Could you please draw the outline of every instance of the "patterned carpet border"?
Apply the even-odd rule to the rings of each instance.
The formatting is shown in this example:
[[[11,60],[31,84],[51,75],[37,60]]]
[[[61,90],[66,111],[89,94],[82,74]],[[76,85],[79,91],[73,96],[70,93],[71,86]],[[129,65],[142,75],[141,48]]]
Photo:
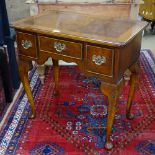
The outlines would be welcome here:
[[[30,110],[27,98],[23,89],[22,89],[19,94],[17,98],[17,102],[16,103],[12,108],[9,115],[8,115],[7,119],[4,124],[0,132],[0,155],[7,154],[14,154],[15,151],[17,147],[17,145],[20,139],[22,131],[24,130],[28,120],[28,115],[30,112]],[[33,96],[37,97],[38,88],[40,84],[40,79],[39,81],[38,75],[35,68],[30,72],[29,78],[30,76],[31,83],[30,81],[31,88],[33,91]],[[9,145],[9,150],[8,148]]]

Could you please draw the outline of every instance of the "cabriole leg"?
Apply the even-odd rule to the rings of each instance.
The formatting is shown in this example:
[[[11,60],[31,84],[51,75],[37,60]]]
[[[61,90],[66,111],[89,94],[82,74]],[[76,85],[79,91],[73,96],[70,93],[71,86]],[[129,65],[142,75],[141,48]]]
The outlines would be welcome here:
[[[106,135],[106,139],[105,148],[109,150],[113,148],[113,145],[111,141],[110,142],[110,137],[112,132],[112,128],[114,120],[115,115],[117,108],[117,100],[120,93],[121,89],[123,85],[123,80],[121,80],[118,84],[114,84],[102,83],[101,85],[101,89],[102,93],[108,97],[108,111],[107,122]]]
[[[133,119],[133,115],[131,113],[131,108],[134,96],[136,86],[138,81],[139,69],[140,67],[138,61],[137,63],[130,67],[130,70],[132,74],[131,73],[130,82],[130,87],[128,99],[127,103],[126,112],[126,117],[129,119]]]
[[[32,93],[29,82],[28,76],[29,64],[28,62],[24,62],[20,61],[19,66],[19,70],[20,76],[23,86],[28,98],[28,100],[30,104],[32,112],[30,116],[30,118],[34,118],[35,117],[35,113],[34,102]]]
[[[37,69],[41,83],[42,84],[44,84],[45,76],[45,65],[39,65],[38,64]]]
[[[58,60],[52,59],[53,63],[53,73],[54,71],[53,77],[55,84],[54,94],[55,96],[59,95],[59,69]]]

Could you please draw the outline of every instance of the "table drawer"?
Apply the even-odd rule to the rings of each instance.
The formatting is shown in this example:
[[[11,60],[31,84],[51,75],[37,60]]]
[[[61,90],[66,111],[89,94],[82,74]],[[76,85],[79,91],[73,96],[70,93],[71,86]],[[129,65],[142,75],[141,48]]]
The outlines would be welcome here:
[[[21,32],[17,32],[17,37],[18,49],[18,53],[22,55],[26,55],[27,56],[36,58],[37,56],[37,47],[36,40],[36,36],[31,34]]]
[[[51,38],[40,36],[39,39],[40,46],[40,50],[47,52],[54,52],[54,53],[67,56],[79,59],[82,59],[82,44],[73,42],[67,41]]]
[[[85,65],[88,67],[86,67],[88,72],[96,73],[99,74],[103,74],[104,76],[108,76],[112,77],[113,75],[113,67],[114,51],[111,49],[99,47],[88,45],[86,47],[86,56]]]

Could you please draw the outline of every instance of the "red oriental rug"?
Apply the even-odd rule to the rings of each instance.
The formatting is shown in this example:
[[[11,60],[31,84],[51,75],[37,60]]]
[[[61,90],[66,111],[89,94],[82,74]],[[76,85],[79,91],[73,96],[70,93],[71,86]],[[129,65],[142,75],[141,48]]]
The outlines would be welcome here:
[[[29,120],[28,115],[30,108],[25,94],[22,88],[18,97],[1,130],[0,139],[0,154],[13,155],[81,155],[88,154],[93,155],[97,154],[102,155],[110,154],[123,155],[154,155],[155,153],[155,72],[155,59],[150,50],[141,50],[140,63],[141,67],[139,85],[136,92],[132,108],[132,112],[135,117],[132,121],[127,120],[125,116],[125,110],[129,88],[129,84],[125,86],[119,99],[119,109],[115,117],[116,118],[114,124],[111,139],[115,145],[113,149],[109,152],[104,149],[106,129],[105,131],[106,124],[107,108],[108,103],[106,96],[103,96],[99,88],[100,84],[100,81],[93,77],[85,77],[76,66],[68,66],[60,67],[60,95],[56,97],[53,94],[54,85],[52,75],[53,70],[52,67],[47,67],[45,83],[42,87],[35,68],[30,73],[31,86],[35,99],[36,111],[37,115],[35,119]]]

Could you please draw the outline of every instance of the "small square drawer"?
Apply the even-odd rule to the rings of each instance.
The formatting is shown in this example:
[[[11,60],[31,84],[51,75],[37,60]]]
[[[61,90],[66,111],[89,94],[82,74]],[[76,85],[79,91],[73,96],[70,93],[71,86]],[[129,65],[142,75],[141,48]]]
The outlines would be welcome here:
[[[111,49],[99,47],[88,45],[87,44],[86,48],[85,65],[88,67],[86,67],[88,72],[90,72],[98,74],[102,74],[103,76],[107,76],[112,77],[113,75],[113,65],[114,53],[113,49]]]
[[[40,50],[46,52],[53,52],[53,53],[62,55],[75,58],[78,59],[82,59],[82,44],[74,42],[62,40],[57,39],[53,38],[51,38],[40,36],[39,38]]]
[[[36,40],[36,36],[31,34],[21,32],[17,32],[17,36],[18,50],[19,56],[20,54],[23,55],[31,57],[37,58],[37,49]]]

